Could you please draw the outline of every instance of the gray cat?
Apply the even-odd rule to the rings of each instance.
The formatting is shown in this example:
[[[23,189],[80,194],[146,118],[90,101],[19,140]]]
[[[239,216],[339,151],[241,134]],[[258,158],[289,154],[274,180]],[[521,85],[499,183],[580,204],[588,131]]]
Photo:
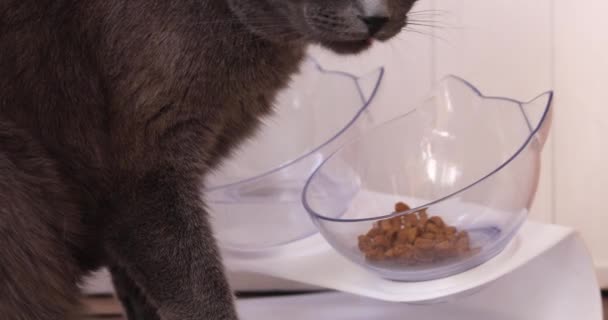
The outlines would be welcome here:
[[[0,0],[0,318],[9,320],[70,319],[77,311],[78,281],[89,272],[105,265],[110,268],[118,294],[131,320],[237,319],[231,293],[200,194],[202,178],[257,128],[260,118],[270,114],[275,96],[297,70],[308,44],[316,43],[342,54],[358,53],[370,47],[374,40],[385,41],[395,36],[407,23],[407,14],[416,0]]]

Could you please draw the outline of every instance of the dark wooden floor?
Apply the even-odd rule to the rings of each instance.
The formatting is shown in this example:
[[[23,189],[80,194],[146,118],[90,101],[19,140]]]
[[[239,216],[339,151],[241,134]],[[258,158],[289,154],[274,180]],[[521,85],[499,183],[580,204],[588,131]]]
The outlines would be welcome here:
[[[117,301],[110,297],[88,297],[83,299],[87,312],[83,315],[82,320],[126,320],[121,317],[121,307]],[[603,304],[605,312],[604,319],[608,320],[608,292],[604,294]]]

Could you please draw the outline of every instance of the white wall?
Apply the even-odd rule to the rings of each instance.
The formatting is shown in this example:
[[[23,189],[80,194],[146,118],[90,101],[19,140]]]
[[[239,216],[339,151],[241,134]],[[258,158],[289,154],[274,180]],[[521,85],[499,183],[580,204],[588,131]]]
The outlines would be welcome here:
[[[555,185],[554,199],[556,212],[556,222],[573,226],[579,230],[584,237],[594,257],[602,287],[608,288],[608,205],[608,110],[606,106],[608,98],[608,21],[605,16],[608,11],[608,0],[555,0],[555,86],[558,112],[555,123],[554,175]]]

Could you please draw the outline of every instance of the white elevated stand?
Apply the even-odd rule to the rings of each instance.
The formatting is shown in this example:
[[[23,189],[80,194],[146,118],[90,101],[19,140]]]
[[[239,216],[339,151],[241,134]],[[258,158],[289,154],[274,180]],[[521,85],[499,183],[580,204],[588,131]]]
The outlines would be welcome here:
[[[267,287],[270,279],[285,280],[296,283],[298,288],[307,287],[334,289],[338,292],[301,295],[284,298],[249,299],[237,301],[241,320],[263,320],[278,319],[301,320],[401,320],[405,319],[432,320],[444,319],[461,320],[603,320],[600,292],[589,253],[579,236],[569,228],[526,222],[512,242],[502,253],[479,267],[455,276],[434,281],[414,283],[398,283],[384,280],[351,263],[333,251],[321,237],[313,237],[267,255],[240,259],[226,251],[225,260],[231,275],[253,275],[252,280],[262,277]],[[90,293],[111,292],[111,285],[105,273],[94,285],[84,291]]]
[[[239,310],[243,320],[287,319],[294,320],[336,320],[403,319],[434,320],[438,319],[465,320],[477,319],[484,320],[573,320],[602,320],[601,298],[591,259],[584,244],[576,233],[568,228],[527,222],[512,243],[499,255],[481,266],[461,274],[440,280],[414,283],[402,283],[383,280],[346,260],[329,248],[321,238],[314,237],[291,247],[253,259],[239,259],[227,253],[225,258],[231,272],[247,272],[329,289],[335,289],[337,293],[323,293],[281,298],[254,299],[239,301]]]

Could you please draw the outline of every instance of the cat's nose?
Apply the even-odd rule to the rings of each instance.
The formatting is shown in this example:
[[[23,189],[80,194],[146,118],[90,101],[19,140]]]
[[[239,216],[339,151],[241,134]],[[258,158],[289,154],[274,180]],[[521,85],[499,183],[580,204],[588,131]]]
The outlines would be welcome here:
[[[369,34],[372,36],[376,34],[385,26],[388,21],[389,23],[389,18],[385,16],[362,16],[364,17],[360,17],[360,18],[366,25],[369,31]]]

